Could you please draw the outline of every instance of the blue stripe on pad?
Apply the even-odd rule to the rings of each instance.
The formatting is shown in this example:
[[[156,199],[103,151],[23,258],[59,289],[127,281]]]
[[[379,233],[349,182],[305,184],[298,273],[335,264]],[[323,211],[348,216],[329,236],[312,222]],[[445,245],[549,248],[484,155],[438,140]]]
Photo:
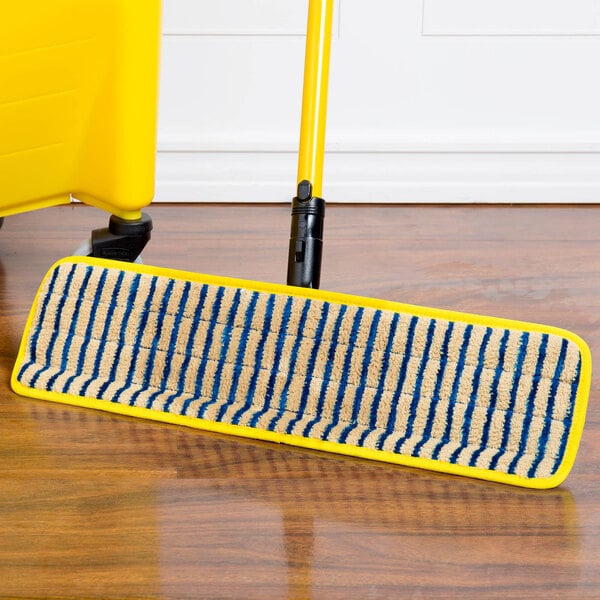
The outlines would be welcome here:
[[[308,436],[316,424],[322,421],[326,396],[331,380],[331,376],[335,359],[340,331],[342,325],[348,308],[346,305],[341,305],[339,312],[334,325],[332,336],[330,340],[323,378],[320,389],[314,418],[307,424],[302,435]]]
[[[444,433],[441,439],[432,452],[432,457],[434,460],[439,458],[439,455],[443,447],[451,441],[450,436],[453,424],[454,413],[458,396],[458,391],[460,386],[468,348],[470,342],[473,326],[468,324],[463,333],[463,338],[459,354],[459,358],[457,364],[446,414],[446,424]]]
[[[119,340],[118,347],[121,348],[125,345],[125,338],[129,322],[129,315],[130,317],[139,290],[139,286],[141,278],[141,274],[136,274],[130,284],[126,305],[123,318],[119,332]],[[109,377],[99,388],[99,397],[103,397],[104,394],[109,386],[116,381],[117,374],[120,363],[120,360],[115,360],[112,365]],[[116,400],[114,397],[110,399],[114,402]]]
[[[70,325],[61,356],[61,364],[60,368],[48,381],[46,385],[46,390],[52,390],[57,379],[67,371],[68,365],[68,359],[71,347],[75,334],[82,305],[92,272],[92,269],[88,267],[85,272],[79,291]]]
[[[48,287],[44,297],[37,325],[33,330],[28,347],[30,350],[30,360],[23,365],[18,374],[18,378],[20,381],[24,373],[28,368],[37,362],[37,354],[39,338],[45,320],[48,307],[51,298],[55,290],[56,282],[58,278],[59,270],[55,269],[52,274]],[[28,385],[32,385],[30,381]]]
[[[412,399],[409,411],[409,415],[404,434],[396,441],[394,451],[398,452],[405,441],[412,436],[418,407],[421,399],[421,391],[425,370],[428,364],[429,355],[435,332],[436,324],[435,320],[431,319],[427,330],[426,341],[422,356],[419,365],[416,379],[412,394]]]
[[[217,290],[212,306],[210,321],[210,325],[205,328],[206,334],[203,347],[200,353],[201,361],[197,372],[195,376],[195,387],[193,399],[189,399],[184,403],[183,414],[186,414],[192,401],[201,399],[205,373],[214,337],[214,325],[217,323],[223,297],[225,293],[225,288],[220,285]],[[202,416],[205,409],[210,402],[209,400],[198,408],[197,412],[197,416]]]
[[[162,411],[169,412],[175,400],[185,394],[185,384],[187,377],[197,334],[200,330],[200,323],[203,310],[205,306],[209,288],[208,285],[201,285],[200,292],[197,305],[193,312],[192,325],[190,334],[187,341],[180,373],[178,389],[166,399]],[[185,414],[185,402],[179,414]]]
[[[339,424],[341,410],[346,392],[354,348],[360,327],[364,312],[363,308],[359,306],[354,317],[351,331],[344,359],[344,364],[342,372],[342,376],[340,380],[335,403],[332,410],[332,419],[325,429],[322,436],[323,440],[328,440],[332,429]]]
[[[134,406],[140,396],[151,384],[150,380],[156,354],[156,349],[162,332],[160,328],[162,323],[171,292],[173,281],[170,280],[166,291],[163,295],[160,302],[160,307],[156,316],[156,328],[150,344],[150,348],[146,348],[148,355],[143,366],[140,364],[139,355],[139,351],[142,347],[142,341],[145,330],[146,331],[150,317],[153,312],[151,309],[153,300],[156,293],[157,279],[153,277],[151,287],[151,291],[146,300],[146,305],[144,308],[136,342],[133,346],[134,352],[136,356],[135,369],[138,372],[141,366],[143,374],[140,387],[132,394],[129,400],[130,406]]]
[[[169,350],[165,351],[165,362],[160,380],[160,384],[159,389],[149,396],[146,404],[147,408],[151,408],[158,396],[166,392],[169,378],[171,374],[174,350],[180,331],[181,322],[186,310],[189,298],[189,294],[191,286],[189,282],[185,282],[183,289],[179,308],[175,313],[175,317],[170,334],[168,345]],[[168,300],[164,307],[168,306]]]
[[[45,354],[45,365],[41,368],[31,377],[30,384],[34,388],[39,378],[44,372],[48,371],[52,363],[52,357],[57,340],[61,332],[60,325],[64,307],[67,297],[70,292],[73,279],[76,268],[76,265],[72,265],[67,276],[64,287],[57,306],[54,321],[52,328],[52,332]],[[45,305],[47,310],[48,304]]]
[[[384,394],[386,378],[389,369],[391,356],[397,330],[400,319],[399,313],[394,313],[392,317],[387,335],[387,340],[379,375],[379,382],[371,405],[369,419],[369,428],[365,429],[360,438],[358,444],[362,445],[368,436],[377,426],[377,421],[382,398]]]
[[[253,370],[244,404],[232,417],[230,421],[234,424],[239,424],[244,413],[250,409],[254,400],[258,378],[261,370],[265,343],[269,334],[271,329],[271,325],[275,303],[275,296],[272,294],[268,296],[265,312],[265,317],[259,341],[254,355],[250,360],[253,365]],[[252,319],[249,323],[249,328],[251,327]]]
[[[468,446],[471,429],[472,418],[475,408],[477,402],[481,375],[483,369],[485,357],[485,353],[492,333],[492,329],[487,327],[478,354],[478,361],[473,376],[471,387],[471,393],[463,419],[461,430],[461,445],[449,456],[449,462],[456,463],[462,450]]]
[[[63,390],[64,393],[70,393],[72,384],[77,377],[83,374],[83,367],[86,357],[88,347],[91,340],[97,313],[96,308],[100,300],[108,274],[106,270],[103,270],[98,282],[92,303],[91,311],[91,315],[85,331],[85,338],[78,355],[76,372],[64,383]],[[76,390],[76,395],[81,395],[80,390]]]
[[[287,377],[279,399],[279,405],[277,413],[271,420],[266,428],[272,431],[277,431],[277,426],[279,421],[282,417],[286,410],[289,391],[294,374],[297,362],[299,349],[304,338],[304,330],[308,317],[309,312],[312,304],[310,300],[307,299],[303,301],[302,310],[298,326],[296,337],[291,351],[287,369]]]
[[[440,354],[440,362],[434,390],[429,409],[427,419],[422,438],[416,445],[412,453],[414,456],[418,456],[422,448],[431,438],[433,427],[440,399],[440,395],[442,384],[448,361],[448,351],[454,328],[454,322],[449,322],[445,333]]]
[[[101,362],[103,355],[115,310],[117,305],[116,301],[112,301],[109,305],[102,333],[98,342],[98,348],[94,360],[94,364],[92,374],[81,387],[79,391],[80,395],[85,396],[91,383],[97,380],[100,370]],[[120,272],[114,289],[117,290],[117,294],[124,277],[124,271]],[[101,296],[97,296],[98,302],[100,301]]]
[[[339,442],[346,443],[349,433],[357,426],[361,407],[361,402],[364,396],[364,393],[367,386],[368,373],[374,348],[375,341],[379,324],[381,319],[381,311],[375,311],[371,324],[368,338],[363,358],[360,376],[359,383],[355,391],[350,422],[340,434]]]
[[[378,439],[376,445],[377,449],[383,449],[384,444],[389,435],[395,433],[395,427],[398,407],[400,400],[406,376],[409,361],[412,357],[412,348],[416,326],[418,321],[417,316],[412,316],[410,319],[407,333],[407,337],[405,345],[403,349],[403,355],[398,378],[395,387],[385,430]]]
[[[552,425],[552,417],[554,413],[555,401],[556,394],[560,383],[560,378],[563,372],[567,353],[568,345],[567,340],[563,339],[561,344],[561,348],[559,356],[553,376],[548,399],[547,414],[542,432],[538,441],[538,446],[536,456],[528,472],[528,477],[534,477],[537,470],[540,464],[546,455],[546,450],[549,439],[550,430]]]
[[[221,337],[221,345],[217,367],[214,377],[211,393],[211,399],[199,408],[199,413],[204,413],[208,407],[218,401],[221,387],[223,370],[226,364],[226,358],[229,351],[231,341],[231,337],[242,296],[242,292],[239,288],[235,294],[225,320]]]
[[[151,304],[156,290],[156,278],[152,278],[148,294],[146,298],[139,323],[136,332],[136,339],[132,346],[132,351],[129,363],[128,373],[125,384],[120,387],[114,394],[114,401],[119,402],[123,392],[130,388],[133,382],[134,376],[137,370],[139,355],[138,351],[141,344],[142,337],[146,328]],[[130,404],[134,403],[130,399]]]
[[[538,358],[534,375],[526,403],[525,412],[520,439],[518,451],[509,465],[508,470],[509,473],[514,473],[519,460],[524,456],[529,438],[530,427],[535,407],[535,401],[538,389],[540,379],[542,374],[545,361],[548,341],[548,337],[545,333],[541,339],[540,345],[538,351]]]
[[[498,451],[491,460],[489,468],[493,470],[497,467],[498,462],[507,449],[507,446],[511,431],[511,417],[513,416],[516,403],[517,393],[520,381],[521,381],[523,364],[528,350],[529,333],[523,332],[520,337],[520,344],[515,366],[513,372],[513,376],[510,394],[510,401],[507,409],[503,426],[503,431],[502,440]]]
[[[228,408],[235,403],[241,374],[244,364],[246,349],[249,336],[251,331],[252,321],[254,317],[259,295],[257,292],[253,292],[244,315],[244,323],[234,365],[231,386],[227,401],[221,405],[219,412],[216,418],[218,420],[222,420]],[[198,416],[203,416],[206,409],[210,403],[210,401],[198,411]]]
[[[573,415],[573,411],[581,374],[581,368],[582,366],[581,357],[579,357],[576,369],[576,374],[571,384],[571,390],[568,407],[568,411],[564,421],[563,430],[559,451],[557,453],[553,467],[553,472],[556,472],[562,462],[564,457],[569,436],[571,430]]]
[[[490,435],[492,420],[497,404],[500,379],[504,370],[505,355],[508,339],[510,334],[510,330],[505,330],[500,341],[496,366],[494,373],[494,377],[490,391],[490,398],[489,405],[486,411],[486,418],[483,429],[480,448],[474,452],[469,462],[469,466],[476,466],[478,459],[488,444]]]
[[[287,335],[287,328],[291,315],[293,303],[293,297],[288,297],[285,304],[282,314],[282,319],[279,325],[279,330],[274,357],[274,361],[267,385],[263,407],[250,419],[249,425],[254,428],[263,416],[270,410],[275,388],[277,376],[280,373],[279,368]]]
[[[328,318],[330,305],[327,303],[323,303],[321,313],[318,323],[314,341],[313,342],[300,398],[299,405],[294,418],[290,420],[286,428],[286,433],[292,433],[295,425],[300,420],[305,416],[310,390],[310,386],[314,373],[317,358],[323,339],[323,332]]]

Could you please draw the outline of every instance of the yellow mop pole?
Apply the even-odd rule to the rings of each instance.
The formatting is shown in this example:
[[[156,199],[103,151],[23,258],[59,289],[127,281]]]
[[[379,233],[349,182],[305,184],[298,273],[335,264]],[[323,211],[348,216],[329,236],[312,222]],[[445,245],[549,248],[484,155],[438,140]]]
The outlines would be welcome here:
[[[312,195],[320,197],[322,193],[323,170],[325,141],[330,53],[333,15],[333,0],[310,0],[309,7],[305,60],[302,109],[298,167],[298,182],[307,181],[312,184]]]
[[[293,200],[287,283],[291,285],[313,288],[319,288],[321,263],[323,226],[325,203],[322,197],[322,189],[330,54],[333,13],[333,0],[310,0],[308,18],[299,152],[297,196]]]

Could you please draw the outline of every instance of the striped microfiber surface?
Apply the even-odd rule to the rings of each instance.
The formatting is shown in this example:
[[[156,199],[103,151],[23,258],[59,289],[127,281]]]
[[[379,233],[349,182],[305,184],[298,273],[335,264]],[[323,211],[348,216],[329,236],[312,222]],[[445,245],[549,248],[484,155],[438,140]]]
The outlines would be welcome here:
[[[43,285],[16,378],[23,386],[181,415],[412,456],[532,478],[550,477],[557,471],[565,454],[581,367],[581,355],[576,343],[553,334],[482,325],[242,288],[75,262],[62,262]]]

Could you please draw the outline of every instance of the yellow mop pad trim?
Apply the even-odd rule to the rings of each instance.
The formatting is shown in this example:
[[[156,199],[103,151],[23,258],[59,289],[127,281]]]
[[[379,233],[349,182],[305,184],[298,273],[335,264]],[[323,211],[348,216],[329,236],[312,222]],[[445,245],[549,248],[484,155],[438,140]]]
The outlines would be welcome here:
[[[13,390],[21,395],[218,432],[533,488],[557,487],[572,469],[582,433],[591,377],[591,357],[587,345],[574,333],[549,326],[423,307],[330,292],[200,274],[85,257],[69,257],[57,262],[44,278],[30,313],[11,380]]]

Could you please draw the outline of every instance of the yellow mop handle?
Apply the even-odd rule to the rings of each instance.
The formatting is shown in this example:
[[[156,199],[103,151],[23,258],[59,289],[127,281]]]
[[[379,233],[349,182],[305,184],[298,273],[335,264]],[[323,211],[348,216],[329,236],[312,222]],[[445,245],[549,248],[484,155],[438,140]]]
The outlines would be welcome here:
[[[331,38],[333,15],[333,0],[310,0],[308,18],[305,60],[298,170],[298,182],[307,181],[312,184],[312,195],[322,197],[322,189],[327,103]]]
[[[308,18],[300,137],[297,194],[292,203],[292,219],[288,260],[287,284],[296,286],[314,288],[319,288],[323,239],[323,226],[325,207],[325,202],[322,196],[322,187],[325,139],[329,66],[333,9],[333,0],[310,0]]]

